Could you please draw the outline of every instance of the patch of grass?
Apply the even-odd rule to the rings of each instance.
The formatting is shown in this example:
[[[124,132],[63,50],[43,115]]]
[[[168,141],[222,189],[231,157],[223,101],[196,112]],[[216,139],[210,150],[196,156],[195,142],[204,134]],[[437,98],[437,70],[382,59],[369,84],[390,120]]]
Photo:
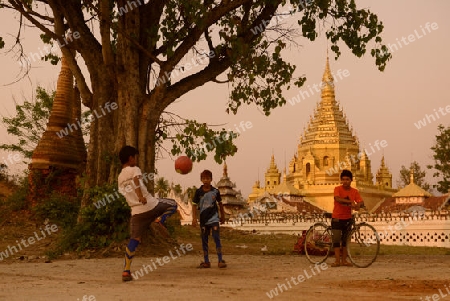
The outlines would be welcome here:
[[[76,198],[68,196],[55,192],[53,192],[46,198],[40,201],[32,210],[34,214],[34,219],[39,223],[44,223],[47,219],[53,223],[55,223],[61,228],[65,229],[69,228],[73,228],[76,224],[77,215],[80,207],[79,202]]]
[[[294,245],[297,241],[297,236],[284,234],[260,234],[237,230],[226,227],[220,227],[220,233],[224,254],[241,255],[245,254],[248,255],[282,255],[293,254]],[[426,247],[398,246],[385,245],[380,245],[380,251],[379,255],[450,255],[450,248]],[[180,226],[175,229],[174,235],[180,243],[191,243],[196,251],[201,249],[200,227]],[[214,252],[214,242],[210,237],[209,245],[211,252]],[[266,245],[267,251],[263,253],[260,249]]]
[[[237,230],[226,227],[220,227],[220,235],[223,248],[225,254],[240,255],[244,254],[249,255],[281,255],[292,254],[294,245],[297,241],[297,236],[282,234],[268,234],[266,235]],[[195,250],[202,250],[200,232],[200,228],[188,225],[186,226],[181,226],[175,230],[175,236],[180,243],[191,243]],[[214,250],[214,241],[210,235],[209,244],[210,250]],[[264,252],[260,250],[266,245],[267,251]]]
[[[3,202],[2,204],[6,209],[6,211],[15,211],[15,212],[27,209],[27,198],[29,186],[28,183],[28,179],[25,177],[23,177],[15,188],[12,194],[6,197]]]

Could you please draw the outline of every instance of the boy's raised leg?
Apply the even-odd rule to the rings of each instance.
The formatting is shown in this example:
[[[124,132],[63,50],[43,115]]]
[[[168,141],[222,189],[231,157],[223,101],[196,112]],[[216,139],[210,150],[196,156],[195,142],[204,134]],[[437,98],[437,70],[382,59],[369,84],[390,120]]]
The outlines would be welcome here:
[[[166,205],[164,208],[164,212],[157,220],[158,223],[165,227],[166,227],[165,224],[166,219],[172,215],[177,212],[177,205],[176,201],[172,199],[162,198],[158,200],[160,201],[159,202]]]

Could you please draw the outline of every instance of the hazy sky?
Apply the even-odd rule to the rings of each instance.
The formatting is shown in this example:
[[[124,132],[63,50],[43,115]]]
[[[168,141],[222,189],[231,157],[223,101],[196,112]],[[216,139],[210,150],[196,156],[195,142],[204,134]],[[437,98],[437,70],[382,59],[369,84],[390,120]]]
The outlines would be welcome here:
[[[345,46],[341,47],[342,56],[336,61],[331,53],[330,65],[336,80],[336,99],[340,102],[349,121],[364,148],[371,152],[372,171],[375,177],[383,154],[396,183],[401,165],[409,166],[412,160],[418,161],[422,168],[433,163],[431,150],[439,123],[449,127],[450,115],[450,100],[448,96],[450,62],[448,56],[450,21],[447,14],[450,9],[450,2],[445,0],[421,1],[357,1],[358,7],[365,7],[376,13],[386,26],[383,35],[384,43],[392,45],[393,58],[383,72],[378,71],[370,54],[360,58],[355,57]],[[237,125],[242,135],[237,139],[238,153],[227,160],[229,176],[247,198],[255,181],[264,179],[264,173],[268,167],[273,153],[280,172],[288,165],[297,148],[298,141],[320,97],[316,91],[293,105],[288,102],[285,106],[275,109],[268,118],[253,105],[241,108],[237,115],[227,115],[225,111],[230,91],[228,85],[207,84],[184,96],[169,108],[172,112],[178,113],[187,118],[209,123],[224,124],[224,128],[234,130]],[[29,77],[13,85],[7,85],[15,80],[21,68],[12,54],[3,52],[0,61],[3,71],[0,75],[1,113],[7,116],[14,113],[13,96],[18,102],[23,100],[22,93],[29,99],[38,84],[48,88],[55,88],[59,68],[37,61],[32,63],[33,69]],[[286,91],[285,96],[289,100],[321,81],[326,59],[327,44],[323,33],[313,44],[302,37],[296,40],[301,47],[292,47],[285,53],[289,61],[297,66],[296,75],[307,75],[305,88]],[[173,167],[173,158],[166,158],[157,163],[160,175],[185,187],[200,184],[199,173],[206,168],[212,170],[216,182],[222,175],[222,166],[217,165],[212,158],[195,164],[191,174],[183,176],[176,174]],[[41,51],[43,45],[39,43],[35,29],[29,28],[22,37],[26,53]],[[0,21],[2,35],[16,33],[14,17],[2,11]],[[372,153],[371,148],[377,140],[386,140],[387,146]],[[13,141],[6,133],[5,127],[0,125],[0,142]],[[434,183],[431,170],[427,170],[427,178],[430,183]],[[0,152],[0,162],[5,157],[8,153]]]

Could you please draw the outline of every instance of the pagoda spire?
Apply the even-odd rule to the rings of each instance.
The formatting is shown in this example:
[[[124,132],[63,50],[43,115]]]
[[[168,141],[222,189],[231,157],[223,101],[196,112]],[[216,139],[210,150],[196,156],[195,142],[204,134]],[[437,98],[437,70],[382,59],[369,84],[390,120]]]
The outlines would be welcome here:
[[[410,170],[410,183],[414,183],[414,170],[412,167]]]
[[[74,89],[73,75],[67,63],[67,59],[63,54],[61,62],[61,70],[58,77],[56,92],[46,129],[33,152],[31,163],[33,168],[41,168],[45,169],[51,166],[56,166],[66,168],[72,168],[77,171],[83,162],[86,155],[83,151],[83,145],[80,123],[75,121],[81,118],[81,99],[74,99],[78,95]]]
[[[270,165],[265,174],[265,181],[267,184],[265,188],[267,189],[271,189],[280,183],[280,179],[281,175],[275,162],[274,155],[273,153],[272,155]]]
[[[325,68],[324,73],[322,79],[323,82],[325,83],[334,82],[334,79],[332,75],[329,63],[329,57],[327,56]]]
[[[272,154],[271,158],[270,165],[269,169],[273,170],[277,170],[278,171],[276,163],[275,164],[274,154]]]
[[[328,54],[327,56],[325,68],[322,79],[321,88],[322,86],[322,99],[327,98],[331,101],[335,101],[334,80],[330,67]]]
[[[385,163],[385,159],[383,154],[381,161],[381,164],[379,169],[376,175],[376,180],[378,184],[379,185],[385,188],[392,188],[392,175],[389,170]]]
[[[314,144],[344,144],[357,146],[358,144],[343,110],[339,108],[339,104],[335,98],[335,89],[333,76],[331,70],[328,56],[327,56],[324,73],[323,74],[321,86],[321,99],[314,114],[310,116],[309,120],[301,142],[305,146],[310,146]]]

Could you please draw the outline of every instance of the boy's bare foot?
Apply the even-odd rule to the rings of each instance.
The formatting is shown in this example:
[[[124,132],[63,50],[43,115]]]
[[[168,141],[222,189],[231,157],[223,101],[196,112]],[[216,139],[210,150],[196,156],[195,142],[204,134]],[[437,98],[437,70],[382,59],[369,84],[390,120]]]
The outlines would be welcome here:
[[[340,264],[343,266],[349,266],[349,267],[353,266],[353,264],[349,262],[345,261],[344,261]]]
[[[339,262],[335,262],[331,264],[331,267],[339,267],[340,265],[340,263]]]

